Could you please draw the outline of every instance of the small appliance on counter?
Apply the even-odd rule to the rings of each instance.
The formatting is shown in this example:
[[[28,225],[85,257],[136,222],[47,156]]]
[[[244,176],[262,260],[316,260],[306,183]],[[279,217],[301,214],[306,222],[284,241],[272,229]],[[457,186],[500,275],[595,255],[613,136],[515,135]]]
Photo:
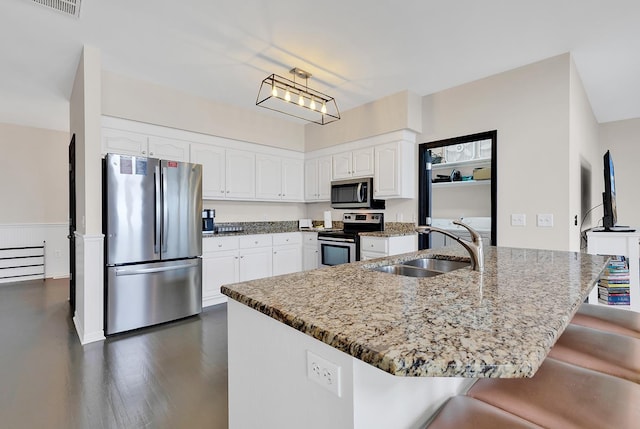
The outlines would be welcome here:
[[[307,229],[312,228],[312,220],[310,219],[299,219],[299,229]]]
[[[215,231],[215,220],[214,222],[215,214],[215,209],[204,209],[202,212],[202,229],[203,233],[208,234],[213,234]]]

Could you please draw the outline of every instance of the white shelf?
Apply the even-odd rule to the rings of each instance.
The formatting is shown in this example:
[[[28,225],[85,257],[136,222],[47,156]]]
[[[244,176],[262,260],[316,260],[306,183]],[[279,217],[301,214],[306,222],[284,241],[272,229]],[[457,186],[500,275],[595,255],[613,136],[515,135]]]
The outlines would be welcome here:
[[[467,161],[453,162],[444,163],[432,164],[432,171],[439,170],[443,170],[452,169],[458,167],[470,167],[474,168],[481,167],[486,167],[491,165],[491,158],[486,158],[484,159],[476,159]]]
[[[630,278],[630,305],[606,306],[612,308],[628,310],[640,312],[640,268],[639,264],[640,252],[640,232],[636,230],[635,232],[626,233],[614,232],[597,232],[591,231],[587,233],[587,253],[591,254],[608,255],[620,255],[628,258]],[[598,303],[598,292],[597,285],[595,285],[589,296],[589,303],[603,305]]]
[[[478,186],[482,186],[491,184],[491,179],[485,180],[470,180],[464,181],[446,182],[432,183],[432,188],[450,188],[461,187]]]

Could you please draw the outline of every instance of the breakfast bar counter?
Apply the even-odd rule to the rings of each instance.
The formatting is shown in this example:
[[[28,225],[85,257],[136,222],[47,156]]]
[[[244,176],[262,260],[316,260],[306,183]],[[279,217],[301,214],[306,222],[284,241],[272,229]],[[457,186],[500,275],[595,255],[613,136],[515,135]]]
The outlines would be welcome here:
[[[392,427],[418,427],[447,397],[465,390],[476,378],[497,377],[532,377],[593,286],[609,258],[581,253],[485,246],[485,270],[481,273],[465,267],[433,277],[418,278],[375,271],[376,267],[427,257],[463,261],[469,259],[464,249],[453,247],[424,251],[224,286],[221,291],[229,297],[229,382],[230,428],[252,423],[234,412],[240,394],[246,400],[255,391],[288,398],[291,414],[277,412],[278,405],[272,404],[258,412],[266,419],[274,417],[281,427],[381,427],[394,422]],[[309,352],[339,367],[337,392],[310,383]],[[309,401],[316,406],[334,408],[328,417],[313,410]],[[386,421],[383,415],[393,415],[393,420]],[[273,377],[266,375],[269,371],[278,371]]]

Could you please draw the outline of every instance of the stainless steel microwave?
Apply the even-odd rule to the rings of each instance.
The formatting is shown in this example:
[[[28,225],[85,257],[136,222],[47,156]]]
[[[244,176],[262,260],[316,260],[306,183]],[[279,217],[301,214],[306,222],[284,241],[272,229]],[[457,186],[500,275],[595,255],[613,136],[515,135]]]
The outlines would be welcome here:
[[[351,179],[331,182],[331,208],[348,209],[361,208],[382,209],[386,208],[384,200],[373,200],[373,177],[365,177],[363,178]]]

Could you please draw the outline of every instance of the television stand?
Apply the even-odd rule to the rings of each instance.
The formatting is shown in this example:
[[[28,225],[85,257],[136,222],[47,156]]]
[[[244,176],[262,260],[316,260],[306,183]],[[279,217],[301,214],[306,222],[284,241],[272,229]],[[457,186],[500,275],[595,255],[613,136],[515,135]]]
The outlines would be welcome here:
[[[592,231],[597,232],[615,232],[613,233],[622,232],[626,232],[630,233],[631,232],[635,232],[636,230],[627,226],[619,225],[615,225],[617,226],[609,227],[605,227],[601,229],[595,229]]]
[[[640,312],[640,248],[639,244],[640,238],[640,232],[631,232],[625,233],[601,231],[592,230],[587,233],[587,253],[591,254],[606,255],[619,255],[627,257],[629,266],[630,305],[611,305],[610,308],[622,309]],[[598,303],[598,288],[595,284],[589,296],[589,303],[603,305]]]

